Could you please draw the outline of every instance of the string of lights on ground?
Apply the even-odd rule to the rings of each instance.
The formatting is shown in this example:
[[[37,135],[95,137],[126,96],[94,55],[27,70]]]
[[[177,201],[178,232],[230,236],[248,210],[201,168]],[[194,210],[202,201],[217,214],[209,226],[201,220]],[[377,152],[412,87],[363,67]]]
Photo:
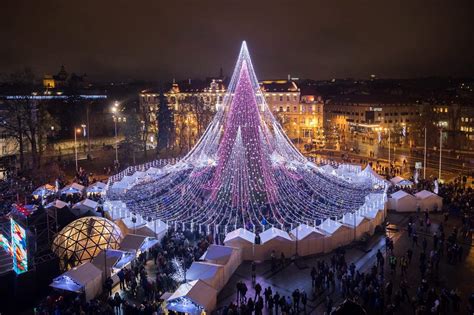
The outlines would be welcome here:
[[[314,226],[329,218],[339,218],[346,213],[354,212],[368,206],[366,197],[370,194],[383,192],[384,185],[374,185],[374,181],[367,177],[357,181],[349,179],[317,166],[302,155],[285,135],[282,128],[269,109],[258,83],[245,42],[241,49],[230,84],[222,103],[218,105],[216,115],[197,144],[185,157],[175,164],[143,172],[128,179],[127,186],[119,190],[113,188],[120,186],[109,184],[108,201],[119,200],[125,204],[128,211],[141,215],[146,218],[159,219],[169,224],[187,229],[227,232],[242,227],[252,230],[259,229],[266,225],[287,229],[303,223]]]

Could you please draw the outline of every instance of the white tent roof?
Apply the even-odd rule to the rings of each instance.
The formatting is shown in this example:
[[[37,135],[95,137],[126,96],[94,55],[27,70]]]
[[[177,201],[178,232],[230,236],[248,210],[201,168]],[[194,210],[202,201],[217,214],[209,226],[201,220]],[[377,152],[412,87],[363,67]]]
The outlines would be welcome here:
[[[224,243],[231,240],[240,238],[241,239],[245,240],[251,243],[254,243],[255,241],[255,234],[245,229],[241,228],[238,229],[233,231],[232,231],[227,234],[225,238]]]
[[[54,279],[50,286],[56,288],[74,292],[79,292],[89,282],[94,280],[98,277],[102,277],[102,271],[90,262],[86,262],[64,273],[60,276]]]
[[[351,214],[345,214],[342,219],[341,222],[343,224],[350,227],[356,227],[360,225],[365,218],[357,214],[349,213]],[[354,219],[355,221],[355,226],[354,223]]]
[[[399,176],[396,176],[392,178],[391,177],[390,182],[395,185],[402,181],[403,180],[405,179]]]
[[[55,190],[55,186],[49,185],[48,183],[37,188],[32,194],[32,195],[41,197],[47,195],[54,194]]]
[[[151,167],[145,172],[148,174],[155,174],[160,172],[160,169],[159,168]]]
[[[425,199],[430,197],[433,196],[439,197],[439,196],[431,192],[426,190],[423,190],[415,194],[415,198],[416,197],[420,199]]]
[[[129,176],[127,175],[123,177],[120,181],[120,182],[127,183],[132,183],[136,180],[135,179],[133,176]]]
[[[406,196],[412,196],[412,195],[402,190],[400,190],[396,192],[392,194],[391,193],[391,198],[394,199],[398,200],[404,198]]]
[[[79,192],[82,193],[84,189],[84,186],[81,185],[76,183],[72,183],[72,184],[66,186],[60,191],[63,193]]]
[[[227,262],[231,257],[233,250],[234,252],[235,248],[227,246],[223,246],[219,245],[211,244],[208,248],[206,252],[202,255],[200,259],[205,260],[205,259],[212,260],[224,260],[226,264]]]
[[[167,302],[171,302],[180,298],[186,298],[208,310],[211,306],[212,308],[213,299],[217,295],[217,291],[205,282],[201,280],[195,280],[183,284],[179,286],[177,290],[168,298]]]
[[[73,209],[80,208],[85,209],[83,208],[88,208],[94,210],[97,208],[98,203],[92,200],[88,199],[85,199],[77,203],[73,206]]]
[[[111,188],[114,189],[127,189],[129,187],[129,183],[125,181],[118,181],[113,183]]]
[[[46,204],[46,208],[54,208],[61,209],[65,207],[68,207],[68,204],[61,200],[58,199],[52,202],[47,205]]]
[[[273,239],[279,238],[281,239],[285,239],[289,241],[293,241],[292,240],[289,234],[285,231],[275,228],[270,228],[259,234],[261,240],[261,244],[263,244]]]
[[[144,225],[140,225],[139,229],[146,227],[153,233],[160,234],[164,232],[168,229],[168,225],[162,221],[158,219],[157,220],[150,222],[148,222]]]
[[[86,190],[88,192],[93,192],[91,193],[99,192],[103,192],[106,186],[106,184],[102,182],[96,182],[93,184],[88,186]]]
[[[195,261],[186,272],[186,279],[189,280],[195,280],[202,279],[202,280],[214,278],[221,267],[222,269],[224,265],[212,264],[213,263]]]
[[[328,218],[322,224],[317,227],[317,229],[323,232],[328,235],[330,235],[337,231],[341,226],[342,228],[342,224],[338,222]]]
[[[130,176],[135,179],[136,179],[140,178],[145,177],[147,173],[142,171],[136,171],[135,173]]]
[[[123,239],[120,244],[119,249],[125,251],[136,251],[140,250],[140,249],[145,242],[147,238],[146,236],[137,235],[133,234],[127,234]]]
[[[122,223],[129,229],[137,229],[142,227],[146,225],[146,221],[142,220],[141,219],[140,221],[138,216],[136,216],[136,221],[134,224],[132,221],[132,216],[128,217],[126,217],[121,219]]]
[[[376,172],[373,169],[370,165],[369,163],[364,170],[359,173],[361,175],[372,176],[377,177],[375,178],[385,181],[387,180],[381,175],[380,175]]]
[[[319,168],[326,172],[330,173],[335,170],[333,167],[327,164],[322,166]]]
[[[323,234],[315,229],[315,228],[305,224],[302,224],[292,230],[291,229],[291,234],[297,238],[298,240],[302,240],[309,236],[313,234],[317,234],[322,236]]]

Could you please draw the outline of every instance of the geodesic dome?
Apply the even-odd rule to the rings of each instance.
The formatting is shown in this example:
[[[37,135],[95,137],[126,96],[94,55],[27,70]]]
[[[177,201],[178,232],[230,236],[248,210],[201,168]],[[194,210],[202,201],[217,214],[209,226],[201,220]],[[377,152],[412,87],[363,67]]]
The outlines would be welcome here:
[[[117,249],[123,237],[120,229],[116,224],[109,220],[101,217],[95,217],[84,217],[71,222],[60,231],[53,241],[52,250],[60,259],[66,268],[69,266],[75,266],[81,263],[92,260],[102,249]]]

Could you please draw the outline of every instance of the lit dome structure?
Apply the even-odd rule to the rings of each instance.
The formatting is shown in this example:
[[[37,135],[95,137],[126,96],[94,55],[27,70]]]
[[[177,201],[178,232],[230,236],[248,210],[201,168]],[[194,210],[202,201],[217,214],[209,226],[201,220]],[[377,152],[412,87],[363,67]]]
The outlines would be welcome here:
[[[58,234],[53,241],[52,250],[60,259],[62,265],[66,268],[71,267],[90,260],[99,254],[100,251],[106,249],[117,249],[123,237],[121,230],[115,223],[105,218],[92,216],[78,219],[65,226]]]

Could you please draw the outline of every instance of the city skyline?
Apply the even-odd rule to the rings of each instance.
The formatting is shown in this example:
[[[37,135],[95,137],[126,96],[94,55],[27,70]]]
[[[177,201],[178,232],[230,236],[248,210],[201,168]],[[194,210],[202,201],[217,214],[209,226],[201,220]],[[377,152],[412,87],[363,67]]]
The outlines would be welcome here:
[[[282,78],[290,74],[294,77],[318,79],[345,78],[368,78],[372,73],[382,78],[398,78],[436,76],[470,77],[474,75],[474,58],[465,52],[472,51],[469,14],[472,2],[466,1],[455,7],[446,2],[431,3],[420,1],[395,4],[337,2],[332,4],[305,2],[296,4],[279,2],[229,2],[224,6],[218,2],[209,1],[202,3],[187,2],[183,3],[144,2],[139,5],[122,2],[82,2],[81,6],[56,2],[41,4],[20,2],[6,4],[1,19],[3,44],[0,50],[0,73],[6,74],[20,70],[29,65],[38,76],[53,74],[62,63],[71,71],[81,74],[86,73],[95,80],[165,80],[203,77],[218,75],[221,66],[227,76],[232,66],[232,59],[227,57],[237,49],[242,40],[246,40],[256,51],[254,59],[259,66],[256,70],[260,78]]]

